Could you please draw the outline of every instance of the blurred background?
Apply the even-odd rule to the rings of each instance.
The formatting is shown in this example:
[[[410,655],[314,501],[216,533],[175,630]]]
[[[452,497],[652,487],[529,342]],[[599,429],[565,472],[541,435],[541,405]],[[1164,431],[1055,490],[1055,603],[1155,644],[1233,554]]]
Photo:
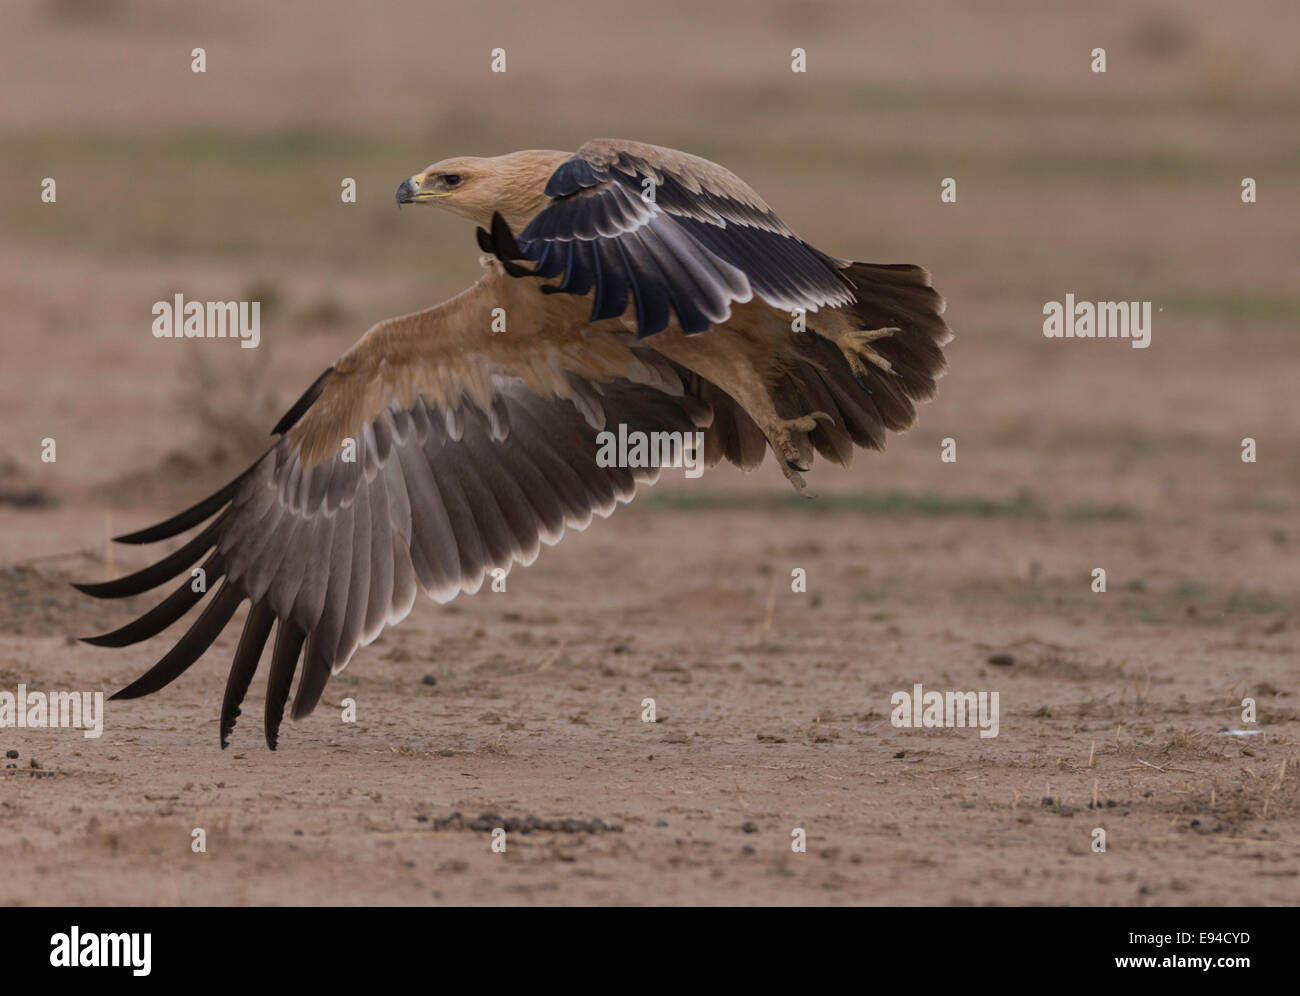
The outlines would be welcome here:
[[[5,323],[0,399],[6,516],[84,501],[93,507],[158,509],[207,490],[262,445],[268,425],[314,376],[376,320],[443,300],[479,274],[470,225],[443,213],[395,208],[393,191],[402,178],[443,156],[576,146],[595,136],[627,137],[685,149],[724,163],[754,184],[797,232],[824,250],[857,260],[924,263],[949,302],[951,372],[914,432],[847,472],[822,466],[813,481],[828,501],[869,513],[1016,519],[1059,525],[1142,524],[1165,515],[1289,516],[1300,477],[1297,406],[1300,231],[1300,98],[1296,6],[1290,2],[911,3],[605,4],[246,2],[183,5],[151,0],[19,0],[0,7],[0,233]],[[150,306],[179,292],[196,299],[256,298],[263,303],[261,349],[152,339]],[[1043,339],[1042,306],[1071,292],[1083,300],[1152,300],[1153,346]],[[750,479],[726,470],[689,489],[669,480],[654,503],[793,502],[771,465]],[[6,527],[14,557],[48,551],[50,536]],[[80,517],[68,543],[98,545],[102,524]],[[58,439],[58,464],[41,465],[37,439]],[[1241,463],[1240,440],[1258,439],[1259,464]],[[939,463],[939,442],[958,440],[958,463]],[[1241,203],[1242,177],[1258,181],[1258,204]],[[358,204],[340,202],[342,178],[357,180]],[[940,203],[942,178],[957,179],[957,203]],[[42,178],[57,179],[57,204],[40,201]],[[807,73],[790,72],[792,48],[807,50]],[[507,51],[507,73],[489,72],[494,48]],[[190,72],[193,48],[205,48],[207,73]],[[1107,50],[1107,73],[1089,70],[1096,47]],[[1266,528],[1265,551],[1283,543]]]

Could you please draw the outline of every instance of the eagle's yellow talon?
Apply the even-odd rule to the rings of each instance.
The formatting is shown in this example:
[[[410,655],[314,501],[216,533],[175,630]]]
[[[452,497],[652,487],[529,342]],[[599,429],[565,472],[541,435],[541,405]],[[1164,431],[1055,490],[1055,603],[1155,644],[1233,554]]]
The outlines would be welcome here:
[[[811,457],[811,446],[806,438],[796,440],[796,435],[806,435],[815,429],[819,421],[833,422],[833,417],[821,410],[791,419],[777,419],[764,429],[783,473],[796,489],[801,491],[807,487],[802,473],[808,471]]]
[[[885,338],[902,330],[896,326],[870,330],[854,330],[841,334],[837,343],[854,374],[860,378],[865,377],[869,371],[863,360],[886,372],[892,372],[892,364],[869,346],[876,339]]]
[[[833,417],[823,411],[817,411],[797,418],[784,421],[780,424],[788,430],[805,433],[813,431],[816,427],[818,421],[834,422]]]

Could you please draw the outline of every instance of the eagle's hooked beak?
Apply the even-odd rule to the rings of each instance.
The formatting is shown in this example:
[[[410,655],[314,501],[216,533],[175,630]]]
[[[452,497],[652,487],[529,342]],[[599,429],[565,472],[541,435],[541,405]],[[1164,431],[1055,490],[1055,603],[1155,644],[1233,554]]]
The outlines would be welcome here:
[[[407,178],[399,185],[396,195],[396,201],[399,206],[408,203],[419,203],[421,199],[420,189],[423,179],[422,173]]]
[[[399,185],[396,196],[398,206],[410,203],[422,203],[430,200],[449,197],[454,192],[446,188],[446,178],[439,173],[426,170],[409,177]]]

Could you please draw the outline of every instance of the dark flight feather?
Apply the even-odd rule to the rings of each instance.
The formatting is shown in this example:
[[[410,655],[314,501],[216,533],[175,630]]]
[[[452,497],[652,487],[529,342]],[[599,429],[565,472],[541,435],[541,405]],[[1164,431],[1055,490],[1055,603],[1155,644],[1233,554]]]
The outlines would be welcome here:
[[[644,337],[665,330],[674,314],[684,333],[697,334],[726,319],[733,302],[744,302],[756,294],[775,307],[792,311],[844,306],[854,301],[852,285],[841,273],[844,262],[827,256],[796,237],[739,179],[716,165],[668,150],[631,143],[602,141],[589,143],[554,171],[545,190],[551,200],[516,238],[499,214],[493,218],[490,237],[479,234],[479,245],[503,260],[510,275],[562,279],[543,288],[546,292],[585,295],[595,288],[592,321],[621,315],[629,293],[635,298],[638,335]],[[522,258],[537,264],[530,270],[515,262]]]

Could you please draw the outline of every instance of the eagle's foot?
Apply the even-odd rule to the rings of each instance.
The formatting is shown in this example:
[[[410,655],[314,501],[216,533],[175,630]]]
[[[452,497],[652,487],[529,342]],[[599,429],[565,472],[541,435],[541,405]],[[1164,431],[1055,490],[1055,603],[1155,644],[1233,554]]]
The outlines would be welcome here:
[[[766,435],[784,474],[797,490],[806,489],[806,483],[802,475],[810,469],[806,461],[811,451],[806,440],[796,440],[796,434],[806,434],[814,430],[819,420],[833,422],[833,418],[825,412],[817,411],[801,417],[777,420],[767,428]]]
[[[885,338],[902,330],[894,326],[871,330],[855,330],[842,333],[838,338],[837,343],[854,374],[861,382],[869,372],[868,363],[886,372],[892,372],[892,364],[872,348],[869,344],[877,339]]]

